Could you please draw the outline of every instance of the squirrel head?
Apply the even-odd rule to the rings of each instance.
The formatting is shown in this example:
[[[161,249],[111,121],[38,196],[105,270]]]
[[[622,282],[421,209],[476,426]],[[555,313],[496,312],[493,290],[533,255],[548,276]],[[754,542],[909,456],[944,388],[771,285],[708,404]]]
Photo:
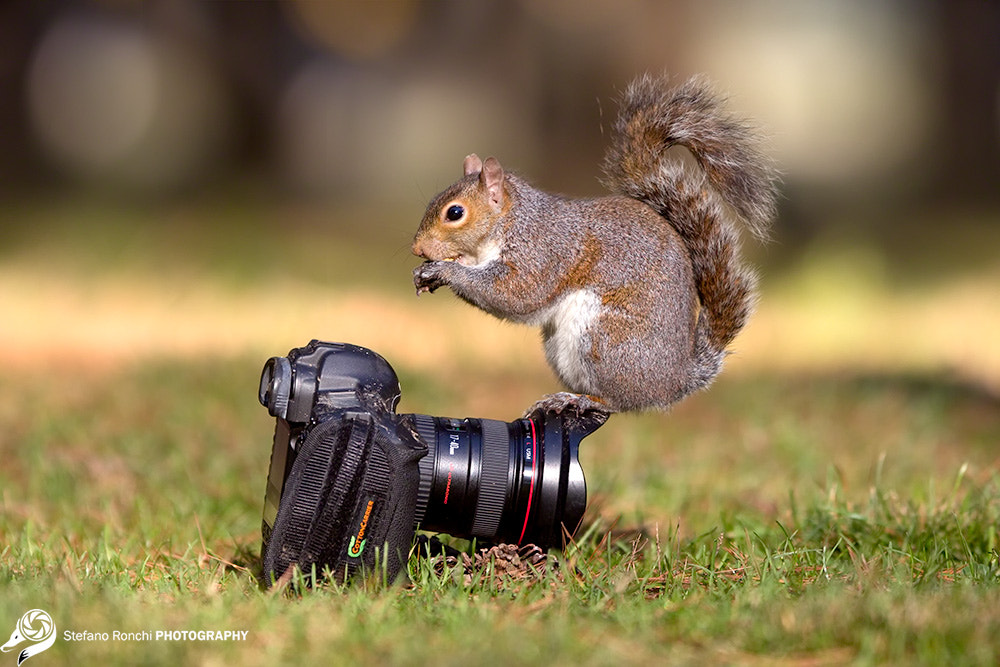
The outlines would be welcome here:
[[[415,236],[412,248],[414,254],[428,260],[456,261],[467,266],[479,265],[495,259],[500,249],[500,222],[509,209],[510,197],[505,185],[504,172],[498,160],[492,156],[483,161],[474,154],[465,157],[463,167],[464,177],[435,197],[430,203]]]

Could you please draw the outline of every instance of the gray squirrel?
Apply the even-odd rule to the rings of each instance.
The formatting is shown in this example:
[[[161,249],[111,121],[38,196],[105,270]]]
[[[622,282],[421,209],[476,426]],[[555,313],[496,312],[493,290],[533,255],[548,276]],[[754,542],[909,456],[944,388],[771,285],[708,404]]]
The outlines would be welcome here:
[[[721,370],[727,347],[746,322],[756,299],[756,275],[741,264],[737,219],[762,241],[775,214],[777,173],[756,147],[756,135],[746,123],[726,113],[708,83],[699,76],[673,88],[665,77],[643,75],[626,87],[603,165],[605,185],[615,194],[591,199],[575,199],[544,193],[503,168],[496,158],[465,157],[464,177],[432,199],[414,238],[412,253],[427,260],[412,272],[417,294],[447,285],[458,297],[501,319],[540,326],[548,362],[568,391],[545,396],[532,409],[614,412],[666,408],[711,382]],[[687,167],[668,149],[677,144],[687,148],[699,169]]]

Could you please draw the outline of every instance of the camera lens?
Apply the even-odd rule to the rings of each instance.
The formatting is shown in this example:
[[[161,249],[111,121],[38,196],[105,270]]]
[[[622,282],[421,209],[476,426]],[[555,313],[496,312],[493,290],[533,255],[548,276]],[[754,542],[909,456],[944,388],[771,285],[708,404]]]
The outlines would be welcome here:
[[[598,427],[604,420],[565,419],[550,413],[537,413],[530,418],[508,423],[493,420],[470,418],[461,420],[413,414],[416,431],[428,446],[428,454],[419,461],[421,477],[417,500],[416,521],[421,529],[447,533],[455,536],[548,546],[562,545],[564,530],[572,535],[580,523],[586,506],[586,484],[577,453],[580,440]]]

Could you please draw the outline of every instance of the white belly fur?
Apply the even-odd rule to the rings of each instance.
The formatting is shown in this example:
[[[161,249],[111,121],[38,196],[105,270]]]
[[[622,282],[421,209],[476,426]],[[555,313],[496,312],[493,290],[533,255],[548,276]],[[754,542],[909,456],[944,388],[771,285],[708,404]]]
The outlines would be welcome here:
[[[590,343],[588,330],[601,313],[602,305],[600,297],[589,290],[581,289],[567,293],[538,318],[545,334],[545,347],[546,357],[562,379],[576,392],[587,393],[592,390],[592,369],[586,361],[590,351]]]

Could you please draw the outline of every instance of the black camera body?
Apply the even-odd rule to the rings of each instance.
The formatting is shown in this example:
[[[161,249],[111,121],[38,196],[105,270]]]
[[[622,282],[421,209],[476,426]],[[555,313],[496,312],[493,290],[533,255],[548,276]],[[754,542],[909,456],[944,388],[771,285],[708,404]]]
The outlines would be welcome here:
[[[536,413],[511,423],[479,418],[456,419],[418,414],[395,414],[402,393],[396,374],[383,357],[361,346],[315,341],[265,362],[258,397],[276,421],[262,522],[264,582],[269,585],[295,565],[309,578],[327,569],[345,581],[358,569],[383,573],[391,582],[406,560],[417,528],[490,542],[534,543],[542,547],[558,546],[577,529],[586,507],[586,483],[578,458],[579,441],[604,423],[608,415],[597,412]]]

